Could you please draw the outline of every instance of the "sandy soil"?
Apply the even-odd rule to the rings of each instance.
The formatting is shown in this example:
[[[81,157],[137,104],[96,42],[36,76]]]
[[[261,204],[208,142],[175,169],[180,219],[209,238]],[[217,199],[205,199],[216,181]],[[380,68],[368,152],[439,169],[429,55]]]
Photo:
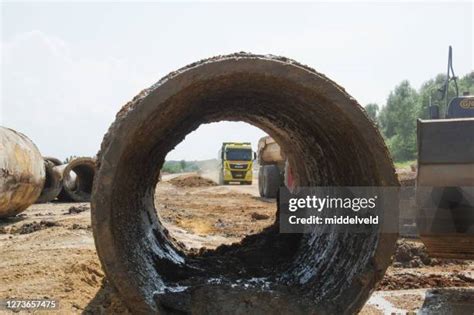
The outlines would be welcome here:
[[[107,313],[114,314],[128,312],[105,278],[95,251],[90,223],[90,208],[88,204],[60,204],[50,203],[32,206],[20,216],[0,222],[0,299],[17,298],[47,298],[59,300],[59,313],[65,314],[76,313]],[[275,201],[258,198],[256,185],[248,186],[221,186],[187,187],[183,185],[174,185],[168,181],[175,176],[164,176],[156,191],[156,197],[159,213],[174,238],[189,250],[195,250],[201,247],[214,248],[220,244],[236,242],[248,234],[257,233],[275,220]],[[361,314],[381,314],[385,312],[412,311],[419,310],[424,304],[430,306],[429,301],[463,308],[466,300],[474,300],[474,262],[441,261],[427,262],[420,250],[411,248],[421,245],[414,241],[403,241],[409,244],[409,256],[398,260],[389,269],[379,289],[364,308]],[[428,289],[434,287],[467,287],[454,289],[457,294],[453,295],[451,289],[433,291]],[[0,314],[10,314],[1,309]]]
[[[188,177],[173,178],[158,185],[156,192],[155,202],[158,212],[170,234],[183,246],[189,250],[196,250],[203,247],[210,249],[215,248],[222,244],[231,244],[239,241],[247,235],[258,233],[266,227],[272,224],[275,220],[276,205],[274,200],[269,200],[258,197],[255,193],[257,189],[256,184],[250,186],[238,185],[216,186],[209,185],[204,180],[201,186],[197,185],[195,177],[187,175]],[[188,181],[188,188],[183,182]]]

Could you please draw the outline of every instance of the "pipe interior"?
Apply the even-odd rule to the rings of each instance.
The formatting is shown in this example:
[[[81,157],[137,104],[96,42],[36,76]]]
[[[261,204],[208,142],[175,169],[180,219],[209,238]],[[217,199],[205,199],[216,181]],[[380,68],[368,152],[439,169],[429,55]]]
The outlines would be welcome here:
[[[79,164],[79,165],[72,167],[68,175],[69,178],[72,179],[75,177],[74,183],[70,183],[68,187],[75,192],[80,192],[88,194],[92,194],[92,188],[95,171],[93,166],[86,164]]]
[[[260,234],[247,237],[239,244],[225,246],[193,256],[186,255],[175,246],[156,215],[154,205],[154,189],[166,155],[190,133],[202,124],[224,120],[247,122],[265,131],[281,145],[294,169],[295,177],[300,186],[377,186],[386,183],[369,146],[376,145],[364,141],[359,130],[373,126],[355,126],[343,111],[322,95],[290,81],[267,75],[240,73],[195,82],[166,100],[145,116],[130,114],[135,119],[136,128],[122,143],[124,149],[116,168],[112,194],[113,222],[118,228],[113,233],[118,251],[128,258],[124,263],[137,276],[134,280],[144,292],[161,292],[167,287],[181,285],[191,286],[204,283],[211,278],[225,279],[229,281],[246,280],[257,277],[270,279],[271,287],[286,286],[313,301],[331,301],[355,283],[362,288],[369,279],[353,280],[365,271],[373,257],[379,236],[373,228],[356,235],[350,235],[336,227],[325,227],[310,234],[279,234],[276,222]],[[352,290],[347,299],[356,299],[361,290]],[[150,94],[144,102],[155,102],[156,95]]]

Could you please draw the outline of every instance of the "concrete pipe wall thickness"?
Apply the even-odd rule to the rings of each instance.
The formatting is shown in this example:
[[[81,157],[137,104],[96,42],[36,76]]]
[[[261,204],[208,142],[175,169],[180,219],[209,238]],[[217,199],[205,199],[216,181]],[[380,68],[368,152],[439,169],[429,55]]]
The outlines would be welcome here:
[[[0,127],[0,218],[14,216],[23,211],[37,200],[42,190],[45,180],[45,171],[43,159],[38,149],[32,141],[24,135],[9,128]]]
[[[59,159],[51,157],[43,157],[44,161],[45,172],[46,176],[44,185],[41,194],[36,202],[37,203],[43,203],[52,201],[56,199],[60,193],[62,189],[63,170],[60,166],[63,164]]]
[[[92,202],[92,224],[97,251],[108,278],[134,313],[185,314],[330,314],[355,313],[360,310],[382,277],[390,262],[397,236],[380,232],[380,227],[373,226],[366,233],[348,234],[339,226],[326,226],[309,234],[280,234],[277,223],[258,234],[248,236],[240,243],[193,255],[182,252],[173,242],[161,223],[154,206],[155,186],[159,179],[159,172],[167,154],[190,133],[202,124],[220,121],[243,121],[263,129],[280,144],[294,168],[295,179],[302,186],[397,186],[398,182],[390,156],[381,136],[361,106],[337,84],[314,70],[287,58],[239,53],[200,61],[173,72],[139,94],[122,108],[104,138],[98,156],[98,170],[94,184]],[[398,220],[398,213],[378,213],[381,220]]]

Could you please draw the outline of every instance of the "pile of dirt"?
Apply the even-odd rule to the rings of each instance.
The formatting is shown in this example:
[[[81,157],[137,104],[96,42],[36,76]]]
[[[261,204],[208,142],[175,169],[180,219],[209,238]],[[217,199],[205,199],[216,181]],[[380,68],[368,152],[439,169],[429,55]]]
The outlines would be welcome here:
[[[411,241],[405,239],[401,239],[397,241],[397,245],[395,253],[393,257],[393,266],[396,268],[415,268],[425,266],[429,266],[437,264],[437,261],[430,258],[427,252],[425,247],[422,243]]]
[[[407,240],[408,239],[399,239],[397,242],[397,246],[396,251],[393,257],[393,267],[398,268],[418,268],[426,266],[433,266],[453,264],[460,265],[466,264],[466,262],[462,260],[448,259],[441,259],[431,258],[428,254],[424,245],[420,242]]]
[[[90,208],[89,206],[85,204],[80,204],[82,205],[72,206],[69,208],[67,213],[65,213],[66,215],[77,214],[85,211],[90,210]]]
[[[437,288],[437,289],[428,290],[426,294],[421,308],[417,314],[474,314],[474,306],[472,302],[474,299],[474,291],[470,288],[449,288],[441,289]]]
[[[459,273],[444,274],[424,273],[401,273],[399,274],[386,274],[383,279],[378,285],[377,290],[402,290],[409,289],[430,288],[434,287],[438,288],[453,287],[468,287],[473,285],[474,279]]]
[[[217,184],[213,181],[209,179],[196,175],[181,175],[170,180],[168,181],[172,184],[177,187],[204,187],[217,186]]]
[[[404,186],[415,186],[416,178],[416,169],[411,168],[413,169],[397,169],[396,172],[401,185]]]
[[[42,220],[39,223],[35,221],[31,223],[26,223],[22,225],[18,228],[12,228],[10,232],[12,234],[28,234],[41,230],[52,227],[60,226],[62,225],[58,223],[59,222]]]

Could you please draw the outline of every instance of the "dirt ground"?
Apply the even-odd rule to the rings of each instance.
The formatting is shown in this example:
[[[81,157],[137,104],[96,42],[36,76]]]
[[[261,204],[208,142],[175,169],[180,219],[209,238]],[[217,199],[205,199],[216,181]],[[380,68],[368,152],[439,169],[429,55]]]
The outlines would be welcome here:
[[[173,237],[188,250],[196,250],[203,247],[210,249],[215,248],[222,244],[231,244],[239,241],[247,235],[257,233],[274,222],[276,209],[275,200],[269,200],[259,197],[256,185],[249,186],[237,185],[220,186],[209,184],[208,180],[198,180],[192,175],[183,175],[159,184],[156,191],[155,203],[159,214]]]
[[[49,203],[33,206],[17,217],[0,221],[0,300],[15,298],[58,299],[60,313],[121,314],[128,312],[105,278],[96,254],[90,224],[90,204]],[[163,180],[156,188],[156,202],[159,214],[173,237],[191,252],[202,247],[213,248],[223,243],[229,244],[238,241],[246,235],[257,233],[275,220],[275,201],[260,198],[255,184],[250,186],[199,184],[200,180],[180,178],[173,176],[163,176]],[[427,256],[421,243],[416,240],[400,240],[394,262],[376,291],[362,311],[363,314],[404,313],[412,311],[436,309],[472,311],[469,301],[474,301],[474,261],[444,261],[432,259]],[[10,314],[1,309],[0,314]],[[52,313],[44,311],[39,313]]]

